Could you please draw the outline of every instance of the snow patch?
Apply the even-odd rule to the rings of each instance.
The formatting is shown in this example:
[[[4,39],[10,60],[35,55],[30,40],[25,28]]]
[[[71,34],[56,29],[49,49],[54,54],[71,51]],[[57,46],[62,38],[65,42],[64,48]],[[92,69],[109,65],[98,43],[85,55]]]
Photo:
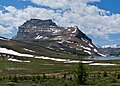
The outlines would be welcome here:
[[[75,37],[77,35],[73,34],[71,34],[69,35]]]
[[[98,52],[97,49],[94,49],[94,52]]]
[[[70,41],[65,41],[65,42],[70,43],[75,43]]]
[[[68,31],[71,31],[71,29],[68,29]]]
[[[69,60],[63,63],[81,63],[79,62],[87,64],[89,63],[92,63],[94,61],[79,61],[75,60],[69,61]]]
[[[83,49],[76,48],[76,50],[81,50]]]
[[[102,54],[97,52],[97,54],[99,54],[101,56],[106,57],[106,55]]]
[[[59,44],[62,44],[64,42],[62,41],[58,41]]]
[[[10,61],[19,62],[31,62],[29,61],[24,61],[16,59],[11,58],[7,59]]]
[[[34,39],[42,39],[44,37],[39,35]]]
[[[59,49],[63,50],[65,49],[61,48]]]
[[[48,37],[44,37],[43,39],[48,39]]]
[[[76,33],[77,29],[76,29],[71,33]]]
[[[0,53],[4,53],[13,55],[20,56],[29,57],[33,57],[33,55],[25,54],[19,53],[15,51],[8,49],[4,48],[0,48]]]
[[[88,45],[91,47],[95,47],[93,45],[89,43]]]
[[[37,56],[34,58],[41,59],[50,60],[59,62],[68,63],[77,63],[81,62],[81,61],[77,60],[64,59],[57,58],[53,58],[42,56]],[[82,64],[83,63],[92,63],[94,61],[82,61]]]
[[[92,63],[88,65],[94,65],[105,66],[113,66],[118,64],[114,64],[106,63]]]
[[[59,30],[54,30],[53,33],[57,33],[61,31]]]
[[[54,50],[54,49],[48,46],[47,48],[53,50]]]
[[[52,39],[54,40],[62,40],[63,39],[62,36],[58,36],[54,38]]]
[[[91,48],[82,46],[81,47],[87,50],[91,50]]]
[[[89,51],[84,50],[84,52],[85,52],[91,55],[91,52]]]
[[[35,51],[27,49],[28,48],[24,48],[25,51],[34,52],[35,52]]]
[[[82,38],[81,39],[81,40],[87,43],[88,43],[88,41]]]

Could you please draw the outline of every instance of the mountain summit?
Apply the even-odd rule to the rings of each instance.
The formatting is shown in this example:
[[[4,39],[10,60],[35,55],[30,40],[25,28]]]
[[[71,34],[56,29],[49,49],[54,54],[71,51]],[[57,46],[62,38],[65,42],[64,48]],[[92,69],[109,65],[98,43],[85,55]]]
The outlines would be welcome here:
[[[24,24],[19,27],[19,30],[16,36],[12,38],[15,40],[17,40],[25,42],[44,42],[45,44],[43,44],[46,48],[55,49],[55,48],[63,50],[67,49],[68,50],[72,49],[72,50],[74,49],[78,51],[78,52],[82,52],[86,53],[90,55],[103,55],[101,54],[100,54],[97,48],[92,42],[92,40],[81,31],[77,26],[73,27],[60,27],[55,24],[51,19],[46,20],[37,19],[33,19],[26,21]],[[48,43],[47,45],[46,42]]]
[[[92,40],[88,37],[82,32],[81,32],[77,26],[73,27],[65,27],[67,28],[57,26],[54,22],[51,22],[53,21],[49,19],[47,20],[36,19],[32,19],[27,21],[25,23],[19,27],[19,32],[18,30],[17,36],[14,37],[14,39],[19,40],[25,41],[36,40],[48,39],[55,40],[56,37],[56,40],[61,38],[67,39],[68,40],[67,36],[68,38],[69,36],[69,40],[73,38],[74,37],[79,38],[77,39],[76,40],[76,41],[80,40],[79,41],[83,39],[84,40],[89,40],[87,41],[92,42]],[[73,39],[74,40],[75,42],[75,39]],[[63,37],[60,37],[61,36]]]

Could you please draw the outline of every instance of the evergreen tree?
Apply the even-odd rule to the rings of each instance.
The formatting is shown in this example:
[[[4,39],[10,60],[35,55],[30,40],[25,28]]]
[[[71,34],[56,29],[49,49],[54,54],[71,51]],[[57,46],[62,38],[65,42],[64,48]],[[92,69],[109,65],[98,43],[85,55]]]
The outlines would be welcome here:
[[[118,74],[117,77],[117,79],[120,79],[120,74]]]
[[[40,76],[38,74],[36,77],[37,80],[40,80]]]
[[[36,79],[36,77],[34,75],[32,78],[32,81],[35,81]]]
[[[63,78],[66,78],[66,73],[64,73]]]
[[[46,79],[47,77],[43,72],[43,79]]]
[[[18,79],[16,75],[13,77],[13,82],[18,82]]]
[[[88,74],[87,74],[85,69],[83,63],[79,63],[77,69],[75,71],[75,77],[78,83],[78,84],[82,85],[85,84],[86,80]]]
[[[104,75],[102,76],[107,77],[107,73],[108,72],[104,71]]]

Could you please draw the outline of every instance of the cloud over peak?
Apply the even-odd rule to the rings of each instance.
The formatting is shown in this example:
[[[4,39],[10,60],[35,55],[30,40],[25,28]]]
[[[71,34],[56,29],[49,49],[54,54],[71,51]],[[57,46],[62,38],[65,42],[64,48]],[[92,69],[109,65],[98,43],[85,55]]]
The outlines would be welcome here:
[[[53,21],[57,23],[60,26],[64,26],[64,27],[76,25],[83,31],[88,34],[90,34],[94,36],[104,36],[109,34],[113,34],[120,33],[120,14],[117,14],[109,15],[110,13],[110,11],[108,11],[104,10],[92,5],[89,5],[88,2],[100,2],[100,0],[27,0],[39,6],[35,7],[32,6],[32,5],[22,9],[17,9],[16,7],[10,6],[4,7],[6,13],[2,13],[4,12],[0,11],[0,17],[1,18],[0,23],[0,27],[3,29],[0,29],[0,33],[6,34],[2,32],[5,30],[9,30],[5,33],[7,33],[11,32],[14,27],[16,28],[26,21],[32,18],[47,19],[53,19]],[[5,27],[6,26],[8,27]]]

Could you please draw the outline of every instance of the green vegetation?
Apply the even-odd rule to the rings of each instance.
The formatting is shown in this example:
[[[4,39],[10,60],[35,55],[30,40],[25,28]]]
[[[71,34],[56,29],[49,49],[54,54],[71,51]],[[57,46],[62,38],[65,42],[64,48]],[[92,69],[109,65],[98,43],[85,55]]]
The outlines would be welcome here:
[[[20,57],[15,57],[24,60],[28,60],[32,62],[28,63],[24,63],[14,62],[8,61],[5,59],[4,58],[0,60],[0,86],[49,86],[79,86],[79,84],[85,84],[85,86],[119,86],[120,80],[120,66],[119,68],[120,62],[118,61],[96,61],[98,62],[105,63],[107,62],[112,63],[116,63],[119,65],[117,66],[90,66],[87,64],[65,64],[61,62],[56,62],[48,60],[44,60],[32,58]],[[77,74],[77,78],[73,75],[75,74]],[[78,81],[83,81],[82,83],[78,83]],[[76,69],[76,73],[75,72]]]

